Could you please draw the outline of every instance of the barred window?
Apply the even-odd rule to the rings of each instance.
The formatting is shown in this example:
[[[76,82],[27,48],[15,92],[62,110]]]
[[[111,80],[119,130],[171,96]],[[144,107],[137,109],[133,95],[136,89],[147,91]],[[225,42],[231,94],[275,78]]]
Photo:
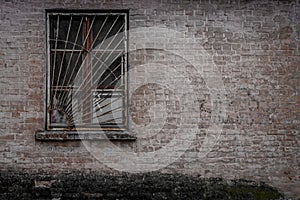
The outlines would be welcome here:
[[[84,11],[68,10],[46,10],[47,24],[47,103],[46,126],[47,130],[72,130],[77,129],[94,130],[99,128],[112,130],[125,129],[127,125],[127,77],[126,73],[127,69],[127,30],[128,10],[88,10]]]

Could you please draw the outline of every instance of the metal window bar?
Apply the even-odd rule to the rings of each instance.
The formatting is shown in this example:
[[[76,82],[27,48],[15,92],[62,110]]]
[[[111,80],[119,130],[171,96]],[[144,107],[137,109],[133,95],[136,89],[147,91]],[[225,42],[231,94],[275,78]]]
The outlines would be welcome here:
[[[107,23],[110,14],[93,15],[89,14],[78,14],[50,13],[47,17],[48,22],[53,24],[48,26],[48,63],[50,71],[50,77],[48,82],[48,86],[47,127],[55,129],[74,129],[74,116],[83,111],[80,104],[84,101],[77,101],[76,105],[71,105],[73,96],[69,95],[75,92],[80,93],[88,86],[84,82],[92,82],[99,70],[103,70],[100,77],[103,79],[98,80],[98,85],[102,85],[109,78],[113,77],[115,78],[100,89],[91,90],[92,107],[88,112],[81,114],[82,118],[86,115],[93,115],[88,123],[82,123],[83,128],[94,127],[95,123],[113,126],[109,128],[126,126],[126,109],[125,104],[127,91],[124,91],[126,82],[122,81],[120,85],[112,90],[111,86],[115,87],[115,82],[117,82],[125,76],[125,64],[124,54],[126,46],[126,36],[118,39],[116,35],[122,32],[126,35],[126,15],[123,13],[124,18],[119,18],[122,14],[117,13],[113,24]],[[62,29],[60,25],[64,23],[60,19],[68,15],[70,19],[67,30],[67,34],[64,39],[60,38]],[[74,41],[70,40],[71,36],[74,37],[72,30],[72,20],[75,15],[81,17],[80,22],[77,28]],[[78,76],[82,76],[82,69],[85,62],[90,69],[82,78],[80,86],[74,85],[73,80]],[[103,49],[102,45],[114,27],[119,29],[113,37],[108,46]],[[114,56],[113,61],[118,59],[122,55],[121,61],[112,69],[106,62],[109,57]],[[94,26],[95,19],[100,16],[105,17],[98,31],[93,35],[92,33],[96,31]],[[92,49],[100,35],[103,37],[103,33],[105,35],[97,49]],[[89,52],[95,51],[94,56],[100,53],[100,57],[96,57],[90,58]],[[103,62],[101,59],[106,52],[111,52]],[[77,44],[81,34],[83,37],[83,44]],[[121,70],[119,77],[114,74],[117,70]],[[103,29],[110,25],[109,30],[105,33]],[[57,44],[65,43],[63,48]],[[124,49],[119,49],[122,42]],[[97,60],[94,64],[92,62],[93,58]],[[114,112],[116,117],[111,118]],[[84,27],[89,27],[84,32]],[[96,67],[96,72],[91,71]],[[52,26],[56,21],[56,27]],[[116,24],[121,21],[121,25]],[[106,77],[101,77],[106,73]],[[86,96],[83,100],[88,100]],[[115,43],[117,39],[120,41]],[[100,61],[100,66],[97,65]],[[49,44],[52,42],[54,45]]]
[[[110,75],[113,75],[115,79],[108,84],[104,89],[106,89],[109,85],[114,83],[114,82],[119,80],[123,75],[121,72],[121,76],[117,77],[115,76],[113,72],[121,65],[118,65],[115,69],[111,70],[108,66],[110,65],[105,63],[110,57],[114,51],[111,51],[111,52],[107,58],[103,61],[99,60],[102,58],[103,54],[101,54],[100,58],[98,58],[96,57],[97,62],[93,65],[92,64],[92,68],[100,61],[101,63],[101,67],[98,67],[95,73],[96,74],[101,68],[105,68],[105,69],[110,71]],[[82,89],[80,89],[76,91],[77,93],[83,90],[84,90],[88,89],[85,87],[88,87],[84,84],[88,77],[89,79],[90,75],[92,76],[91,78],[92,80],[95,75],[92,75],[92,71],[90,71],[87,76],[85,76],[84,80],[83,80],[81,85],[78,87]],[[105,36],[102,42],[99,46],[101,47],[103,43],[107,37],[109,32],[111,31],[112,27],[110,29]],[[92,114],[93,111],[86,112],[86,110],[83,110],[85,113],[84,117],[85,116]],[[117,35],[116,33],[113,38],[113,40],[111,40],[108,46],[112,45],[111,44],[115,39]],[[100,86],[108,77],[109,76],[105,76],[101,83],[98,83]],[[86,101],[89,97],[90,96],[85,96],[83,100],[81,101]],[[117,33],[120,33],[121,28],[122,30],[123,24],[119,29]],[[123,41],[123,38],[122,38],[115,48]],[[115,58],[119,57],[121,54],[120,52]],[[114,25],[116,21],[116,19],[113,24]],[[101,77],[103,73],[100,75]],[[90,65],[90,64],[91,63],[87,64]],[[104,51],[105,52],[106,48]],[[102,71],[104,72],[106,71]],[[103,66],[104,65],[106,66]]]

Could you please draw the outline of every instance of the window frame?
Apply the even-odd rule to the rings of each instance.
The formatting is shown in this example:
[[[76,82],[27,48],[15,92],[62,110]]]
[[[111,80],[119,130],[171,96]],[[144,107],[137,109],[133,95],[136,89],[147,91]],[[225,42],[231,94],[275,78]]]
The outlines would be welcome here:
[[[45,87],[46,91],[45,98],[44,126],[46,131],[72,131],[76,130],[93,131],[101,130],[108,131],[121,131],[128,130],[129,125],[128,118],[129,114],[128,91],[128,57],[128,52],[129,44],[128,46],[129,14],[129,9],[113,9],[115,10],[107,9],[45,9],[46,21],[46,76]],[[88,15],[92,16],[107,15],[105,16],[114,15],[124,15],[124,32],[125,37],[124,42],[124,52],[123,56],[124,62],[124,88],[123,92],[124,96],[122,99],[123,103],[124,115],[124,122],[120,128],[117,123],[117,126],[113,127],[114,126],[100,127],[72,127],[51,127],[51,121],[49,111],[51,104],[51,83],[50,79],[51,73],[50,50],[51,52],[50,37],[50,22],[49,15],[61,15],[65,16],[72,15],[84,16]],[[91,101],[94,102],[94,97],[92,97]],[[93,93],[91,90],[91,96]]]

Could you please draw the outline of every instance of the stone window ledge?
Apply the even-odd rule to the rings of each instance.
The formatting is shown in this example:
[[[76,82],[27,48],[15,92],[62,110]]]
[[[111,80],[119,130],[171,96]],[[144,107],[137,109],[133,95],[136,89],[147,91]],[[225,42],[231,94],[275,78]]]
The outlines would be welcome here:
[[[40,130],[35,132],[35,139],[41,141],[68,141],[89,140],[108,140],[106,139],[117,141],[132,141],[136,140],[136,137],[132,135],[125,131],[107,131],[103,132],[91,131],[79,131],[81,132],[73,131],[44,131]]]

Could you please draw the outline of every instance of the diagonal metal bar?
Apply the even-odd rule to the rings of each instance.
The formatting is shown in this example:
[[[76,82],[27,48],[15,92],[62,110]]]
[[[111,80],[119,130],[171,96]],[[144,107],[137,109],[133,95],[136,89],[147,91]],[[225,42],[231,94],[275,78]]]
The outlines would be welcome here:
[[[103,106],[105,107],[113,103],[114,102],[115,102],[120,99],[125,98],[122,96],[118,98],[117,98],[113,101],[112,101],[105,105]],[[102,98],[102,100],[100,99],[99,98],[98,103],[101,103],[105,101],[106,99],[107,98]],[[118,87],[113,89],[115,89],[116,90],[121,88],[124,87],[124,84],[122,84]],[[78,110],[78,106],[80,105],[76,105],[75,107],[74,106],[73,104],[72,108],[74,108],[76,109],[74,110]],[[69,105],[66,112],[69,111],[70,108],[71,110],[71,106],[70,105]],[[116,81],[120,79],[118,79],[113,80]],[[90,112],[88,113],[90,114],[94,111]],[[104,88],[102,89],[104,89],[108,88],[106,87]],[[122,75],[119,76],[119,77],[120,78]]]
[[[106,70],[109,70],[110,72],[109,76],[110,75],[112,74],[115,78],[115,80],[119,78],[117,77],[113,74],[113,70],[111,70],[107,64],[105,62],[112,54],[113,50],[107,57],[105,61],[101,61],[100,58],[95,57],[95,59],[99,60],[96,62],[100,62],[98,61],[102,62],[101,65],[102,63],[101,67],[98,68],[94,74],[98,74],[97,73],[99,70],[103,65],[104,64],[106,68],[107,69],[103,70],[103,73],[98,77],[101,77]],[[82,88],[81,89],[82,83],[79,87],[80,90],[83,90],[87,87],[85,86]],[[121,52],[116,56],[114,57],[116,58],[123,54],[123,52]],[[96,75],[92,75],[91,79],[93,79],[95,76]],[[119,43],[118,46],[120,43],[119,41]]]
[[[110,67],[106,68],[106,70],[109,70],[110,74],[109,72],[108,76],[105,78],[106,80],[109,75],[113,75],[115,79],[114,80],[110,82],[106,88],[112,83],[115,82],[115,81],[118,77],[116,77],[111,69],[108,68]],[[85,86],[82,88],[80,88],[80,86],[78,87],[82,90],[85,90],[86,88],[86,86]],[[96,70],[95,74],[97,74],[98,71],[100,67]],[[119,57],[122,53],[122,52],[118,54],[117,57]],[[91,79],[94,79],[92,78],[96,75],[92,75]],[[105,71],[104,69],[104,72],[98,77],[102,77],[101,76]],[[86,96],[84,100],[86,100],[87,97]],[[118,76],[120,77],[122,76]]]
[[[104,84],[104,82],[109,76],[111,74],[115,74],[114,73],[121,65],[121,63],[115,67],[110,73],[110,74],[106,76],[99,84],[98,82],[98,85],[102,85],[103,82]],[[118,77],[114,76],[116,80],[116,78]]]
[[[99,30],[98,31],[98,32],[91,46],[92,47],[93,47],[99,36],[102,31],[103,28],[107,21],[108,17],[107,15]]]
[[[115,52],[118,46],[123,42],[125,38],[123,37],[114,48],[104,62],[102,62],[102,64],[105,63],[108,58],[110,58],[110,57],[113,53],[114,52]],[[111,45],[114,40],[115,42],[115,39],[117,36],[121,31],[124,26],[124,23],[119,29],[117,33],[118,34],[115,34],[113,38],[110,42],[106,49],[105,50],[109,48]],[[92,68],[97,65],[97,64],[102,57],[104,53],[103,53],[99,59],[97,58],[98,61],[92,66]],[[96,77],[97,72],[102,68],[100,67],[99,67],[94,74],[93,76],[92,74],[92,79],[93,79],[95,75]],[[109,67],[105,69],[110,71],[110,74],[113,74],[116,79],[116,76],[114,75],[112,70]],[[114,57],[116,58],[120,56],[120,55],[124,53],[125,52],[122,52],[120,53],[116,56]],[[105,71],[104,69],[103,72],[100,76],[100,78]]]
[[[85,44],[87,40],[91,30],[96,16],[94,16],[90,27],[88,31],[87,36],[86,36],[82,45],[82,52],[87,51],[88,51],[88,50],[84,48]],[[80,56],[77,57],[79,58],[77,58],[74,66],[76,67],[79,61]],[[83,19],[85,16],[82,17],[82,18]],[[73,71],[72,74],[73,76]]]
[[[78,89],[76,89],[73,95],[74,96],[75,94],[75,96],[79,94],[80,91],[82,91],[79,86]],[[115,83],[114,82],[119,80],[121,78],[122,74],[120,75],[114,79],[111,83]],[[67,109],[68,112],[71,108],[71,106],[71,105],[68,105],[66,109]],[[68,98],[72,98],[71,97],[67,97],[65,100],[65,102]],[[88,98],[86,97],[82,100],[86,100]],[[104,88],[102,89],[107,89],[108,86]],[[73,109],[74,107],[75,106],[72,107]]]
[[[109,30],[106,34],[100,45],[98,45],[98,49],[99,48],[103,45],[104,42],[107,38],[109,34],[116,22],[119,17],[119,15],[113,23]],[[110,45],[114,40],[124,25],[123,23],[122,25],[118,31],[118,33],[114,35],[113,39],[108,46],[110,46]],[[92,72],[93,71],[90,71],[83,81],[81,85],[78,87],[81,88],[83,84]],[[103,53],[100,58],[98,58],[94,57],[98,60],[93,66],[92,64],[92,68],[97,64],[100,59],[101,61],[101,59],[103,55]],[[113,50],[109,55],[102,63],[102,64],[105,63],[110,56],[113,52]],[[97,74],[97,73],[100,68],[100,67],[96,70],[95,74]],[[108,69],[109,71],[109,66],[106,65],[106,70]],[[91,80],[94,76],[92,74]],[[83,90],[86,88],[84,87],[82,90]],[[91,60],[90,62],[87,64],[90,64]],[[114,51],[116,48],[115,46]],[[119,42],[118,46],[120,44]],[[106,50],[108,48],[107,46]]]
[[[97,34],[93,43],[92,42],[92,47],[98,38],[104,26],[105,25],[108,18],[108,16],[107,16],[101,26]],[[68,85],[73,76],[74,71],[76,67],[76,65],[73,69],[71,76],[69,78]],[[64,96],[61,101],[63,104],[65,101],[65,99],[67,95],[64,95]],[[83,21],[83,16],[82,19]]]
[[[61,52],[66,51],[71,51],[78,52],[82,52],[82,50],[77,49],[71,50],[61,49],[53,48],[55,49],[50,49],[50,51],[56,52],[63,51]],[[79,45],[73,42],[69,41],[61,40],[62,39],[57,39],[58,42],[63,42],[61,43],[68,42],[66,43],[71,44],[82,48],[82,45]],[[55,39],[50,39],[50,41],[55,41]]]
[[[100,110],[105,108],[111,104],[118,101],[124,97],[118,97],[120,98],[115,98],[115,100],[111,101],[110,102],[106,104],[101,106],[96,106],[98,107],[94,110],[97,112]],[[104,99],[101,99],[101,101],[94,102],[97,103],[98,103],[98,104],[103,102],[107,99],[102,98]]]
[[[62,56],[60,65],[59,72],[56,83],[55,87],[56,86],[58,86],[59,85],[60,77],[63,66],[64,59],[65,55],[65,50],[63,53],[63,56]],[[68,48],[67,47],[68,42],[67,44],[67,42],[69,39],[70,32],[72,23],[72,19],[73,19],[71,15],[70,22],[68,28],[67,34],[65,42],[64,49]],[[56,91],[58,90],[55,90],[54,97],[56,96]],[[67,74],[67,71],[65,71],[65,74]],[[58,98],[57,98],[58,100],[60,99]]]
[[[117,98],[115,100],[111,101],[108,103],[102,106],[100,107],[102,108],[97,108],[97,109],[96,113],[97,112],[101,109],[103,109],[115,102],[116,102],[123,98],[124,97],[121,97]],[[107,112],[103,113],[102,114],[97,116],[98,117],[103,116],[108,113],[117,109],[112,109],[114,110],[105,111]],[[93,112],[87,112],[89,113],[85,113],[84,115],[89,115]],[[78,106],[74,109],[73,110],[73,111],[78,110]],[[124,108],[123,104],[120,108]],[[73,113],[74,114],[77,112]],[[94,119],[96,118],[91,118]]]
[[[79,36],[79,32],[80,33],[83,20],[83,18],[81,18],[77,33],[76,34],[75,41],[74,41],[71,53],[66,69],[66,71],[67,73],[68,72],[71,62],[71,61],[73,57],[74,52],[77,42]],[[65,81],[67,74],[66,72],[63,79],[62,86],[65,84]],[[68,86],[71,80],[71,77],[69,77],[69,79],[67,81],[66,85]],[[76,66],[73,66],[72,73],[73,74],[74,72],[73,71],[75,70]],[[64,96],[66,95],[65,93]],[[78,56],[80,56],[79,54]]]
[[[107,89],[110,85],[111,84],[117,81],[124,75],[122,74],[119,75],[119,76],[114,79],[114,80],[110,82],[110,84],[109,84],[103,88],[101,89]],[[83,97],[85,98],[81,101],[83,101],[87,100],[88,97]],[[114,89],[118,89],[122,86],[124,85],[121,84],[118,88],[114,88]]]
[[[52,85],[53,87],[55,74],[56,62],[56,52],[55,52],[53,60],[52,73],[51,87]],[[57,24],[57,29],[56,29],[57,31],[55,39],[55,48],[57,48],[57,43],[59,31],[59,20],[60,22],[59,18],[59,14],[57,17],[57,22],[56,26]],[[51,99],[51,107],[53,103],[52,101],[54,100],[52,99],[56,97],[54,96],[52,96]]]
[[[103,113],[100,114],[102,115],[97,115],[97,118],[100,117],[104,116],[108,114],[112,113],[117,110],[123,110],[124,109],[122,105],[121,107],[118,107],[111,110],[106,111]]]
[[[85,51],[89,51],[83,47],[85,46],[85,45],[92,29],[93,23],[94,25],[95,17],[97,16],[94,16],[92,20],[91,26],[90,27],[85,38],[83,43],[81,47],[82,49],[82,54]],[[70,82],[72,78],[75,71],[75,69],[78,63],[81,56],[79,54],[78,56],[75,63],[71,74],[69,78],[68,84],[70,84]],[[60,102],[62,104],[66,103],[65,102],[65,99],[67,95],[66,93],[63,98]],[[87,16],[82,16],[82,21],[85,17]],[[80,70],[81,69],[77,70],[80,71]]]

